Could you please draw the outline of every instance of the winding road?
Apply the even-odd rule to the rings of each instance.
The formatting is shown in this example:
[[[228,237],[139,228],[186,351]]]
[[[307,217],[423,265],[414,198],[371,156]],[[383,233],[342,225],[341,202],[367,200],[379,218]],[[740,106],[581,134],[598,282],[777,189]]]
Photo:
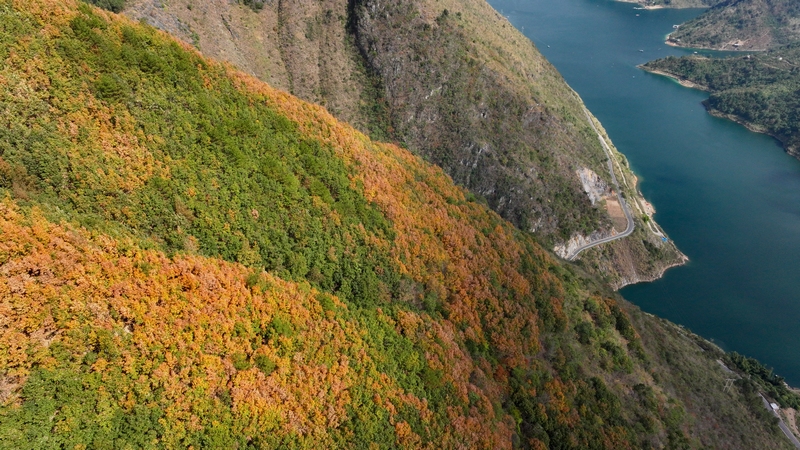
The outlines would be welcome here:
[[[633,233],[635,227],[635,223],[629,208],[622,195],[613,167],[613,158],[610,147],[597,129],[587,108],[583,107],[584,113],[589,123],[597,135],[600,142],[608,158],[608,167],[618,200],[627,219],[627,227],[623,232],[607,237],[598,239],[590,242],[576,249],[571,253],[567,255],[566,259],[572,261],[584,250],[609,242],[626,237]]]
[[[761,392],[758,393],[766,409],[771,412],[774,416],[778,418],[778,426],[783,433],[798,450],[800,450],[800,440],[793,433],[786,424],[781,416],[771,407],[770,403]],[[718,359],[717,361],[725,372],[740,380],[741,376],[727,367],[724,362]]]
[[[792,443],[797,449],[800,449],[800,441],[791,431],[780,416],[771,406],[763,394],[759,393],[764,405],[773,415],[779,419],[778,425],[781,430],[784,434]]]

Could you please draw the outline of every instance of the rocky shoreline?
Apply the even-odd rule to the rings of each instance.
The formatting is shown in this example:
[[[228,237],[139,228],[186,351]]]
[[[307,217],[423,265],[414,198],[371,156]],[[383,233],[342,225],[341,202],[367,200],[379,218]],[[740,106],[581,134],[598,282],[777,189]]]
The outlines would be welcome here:
[[[612,284],[613,288],[618,291],[629,285],[651,282],[655,281],[663,277],[666,271],[672,268],[682,266],[689,262],[689,258],[685,255],[681,253],[681,260],[669,263],[658,269],[652,275],[641,277],[637,276],[631,279],[621,278],[619,282]]]
[[[704,102],[703,104],[708,112],[712,116],[729,120],[743,126],[752,132],[768,135],[778,141],[785,152],[794,157],[800,160],[800,149],[789,147],[786,143],[786,137],[768,131],[756,124],[754,124],[745,120],[739,116],[732,114],[728,114],[715,109],[711,108]]]
[[[656,69],[650,68],[643,64],[637,67],[647,72],[667,77],[677,82],[682,86],[707,92],[712,91],[707,87],[682,78],[675,74],[668,72]]]

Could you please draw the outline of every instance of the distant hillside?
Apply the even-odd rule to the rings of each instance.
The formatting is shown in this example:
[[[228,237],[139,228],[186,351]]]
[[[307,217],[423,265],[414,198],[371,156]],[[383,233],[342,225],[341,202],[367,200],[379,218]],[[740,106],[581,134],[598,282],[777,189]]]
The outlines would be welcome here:
[[[710,97],[704,103],[710,113],[737,121],[756,131],[770,134],[780,140],[788,152],[794,156],[800,158],[800,68],[800,43],[758,54],[720,58],[711,58],[692,56],[679,58],[671,57],[650,62],[642,66],[646,70],[662,73],[692,84],[696,87],[710,91]]]
[[[555,260],[527,233],[521,232],[454,184],[445,173],[398,146],[376,143],[325,111],[227,66],[205,59],[189,47],[150,27],[68,0],[0,0],[0,103],[0,357],[0,448],[228,448],[485,448],[489,449],[790,448],[755,393],[759,375],[768,371],[748,359],[736,359],[754,379],[742,378],[726,390],[727,373],[716,360],[725,356],[718,348],[678,327],[637,311],[576,266]],[[795,397],[776,390],[777,400],[789,406]]]
[[[156,4],[148,0],[130,0],[124,13],[170,32],[199,48],[204,54],[230,62],[265,81],[305,99],[325,106],[332,114],[380,140],[395,141],[443,168],[456,182],[468,188],[493,209],[523,230],[533,231],[549,247],[572,248],[585,237],[609,235],[626,227],[605,199],[613,198],[605,154],[583,111],[583,104],[527,38],[482,0],[415,0],[408,2],[347,1],[343,0],[265,2],[261,9],[223,0],[198,1],[178,0]],[[636,201],[630,203],[636,208],[637,234],[580,256],[596,272],[605,274],[617,286],[658,277],[665,268],[682,262],[682,256],[671,243],[664,244],[641,218],[650,213]],[[632,181],[625,189],[629,199],[640,199],[631,174],[616,176]],[[628,171],[620,154],[620,170]],[[587,169],[596,175],[580,178]]]
[[[703,48],[722,50],[765,50],[800,41],[800,3],[795,0],[728,0],[719,3],[698,17],[684,24],[669,36],[668,42],[682,47]]]

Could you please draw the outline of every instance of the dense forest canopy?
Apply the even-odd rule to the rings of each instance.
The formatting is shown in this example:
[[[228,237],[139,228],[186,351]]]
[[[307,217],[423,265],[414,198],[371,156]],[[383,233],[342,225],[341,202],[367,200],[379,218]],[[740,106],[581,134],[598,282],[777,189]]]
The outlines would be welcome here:
[[[574,266],[556,260],[533,239],[478,202],[437,168],[395,145],[376,143],[324,111],[229,67],[203,58],[196,51],[151,28],[74,1],[0,0],[0,103],[0,320],[0,446],[11,448],[479,448],[586,449],[786,446],[762,408],[753,408],[754,390],[722,391],[721,351],[678,327],[642,314]]]

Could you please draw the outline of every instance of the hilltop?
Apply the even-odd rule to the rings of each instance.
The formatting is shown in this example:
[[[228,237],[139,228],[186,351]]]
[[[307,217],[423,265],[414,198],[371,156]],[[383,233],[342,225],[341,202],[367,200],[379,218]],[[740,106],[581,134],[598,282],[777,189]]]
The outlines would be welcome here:
[[[720,2],[696,18],[680,26],[680,28],[669,35],[668,43],[683,47],[722,50],[750,50],[761,51],[800,41],[800,4],[793,0],[730,0]]]
[[[721,350],[682,329],[637,310],[577,267],[555,259],[528,233],[522,232],[457,187],[443,171],[396,145],[377,143],[325,111],[224,64],[217,63],[153,28],[71,1],[0,1],[4,27],[0,31],[0,97],[6,108],[0,119],[0,312],[0,447],[7,448],[516,448],[790,448],[755,394],[763,367],[726,390]],[[771,378],[775,400],[792,407],[797,400]]]
[[[565,255],[585,239],[607,236],[626,229],[618,210],[605,154],[577,96],[527,38],[482,0],[416,0],[399,4],[392,2],[329,0],[311,3],[297,0],[248,4],[217,0],[205,2],[178,0],[157,4],[143,0],[129,0],[123,13],[168,31],[212,57],[229,62],[276,87],[325,107],[329,112],[376,139],[396,142],[444,169],[456,183],[468,188],[480,200],[521,229],[532,232],[548,247]],[[653,232],[644,218],[658,230],[643,202],[623,156],[616,151],[618,178],[630,181],[622,187],[634,210],[636,229],[635,235],[580,255],[587,268],[606,277],[615,287],[658,277],[666,268],[685,261],[674,245]]]

